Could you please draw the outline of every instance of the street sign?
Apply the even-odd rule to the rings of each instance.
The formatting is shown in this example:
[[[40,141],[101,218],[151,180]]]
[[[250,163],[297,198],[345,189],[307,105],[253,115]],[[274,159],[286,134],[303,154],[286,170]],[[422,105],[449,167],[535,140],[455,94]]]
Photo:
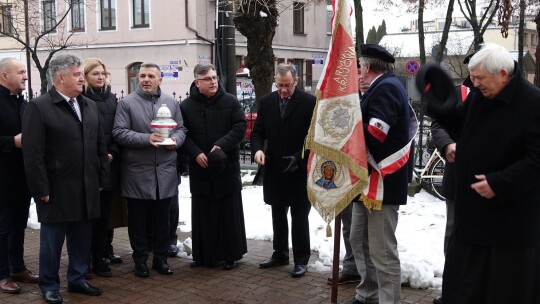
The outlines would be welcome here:
[[[418,61],[414,60],[410,60],[406,62],[406,70],[409,74],[413,75],[417,73],[420,67],[420,65]]]

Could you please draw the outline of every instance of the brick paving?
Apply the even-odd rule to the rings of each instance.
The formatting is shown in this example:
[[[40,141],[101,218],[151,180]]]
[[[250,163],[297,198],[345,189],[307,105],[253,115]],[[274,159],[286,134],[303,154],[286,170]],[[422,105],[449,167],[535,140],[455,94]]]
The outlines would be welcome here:
[[[295,279],[290,276],[292,265],[279,267],[268,270],[258,269],[258,263],[270,256],[272,249],[271,241],[248,240],[248,253],[239,263],[239,267],[231,271],[226,271],[219,268],[190,268],[191,259],[178,257],[169,259],[169,263],[174,271],[173,276],[163,276],[151,269],[149,278],[139,278],[134,276],[129,242],[126,228],[115,229],[115,238],[113,243],[116,253],[123,257],[124,264],[112,264],[113,278],[102,278],[94,275],[90,283],[104,290],[102,296],[92,297],[67,292],[67,284],[65,280],[67,257],[65,247],[62,255],[60,272],[61,284],[61,292],[65,303],[128,303],[132,304],[163,303],[291,303],[331,303],[331,286],[325,283],[330,272],[321,272],[309,271],[306,277]],[[37,284],[19,283],[23,291],[17,295],[0,294],[0,303],[44,303]],[[39,230],[27,229],[25,245],[27,267],[33,271],[38,272]],[[429,304],[441,292],[436,290],[423,290],[403,287],[401,303]],[[355,284],[339,286],[338,303],[352,298],[354,294]],[[181,232],[178,239],[183,240],[190,234]],[[317,260],[317,253],[313,253],[310,264]]]

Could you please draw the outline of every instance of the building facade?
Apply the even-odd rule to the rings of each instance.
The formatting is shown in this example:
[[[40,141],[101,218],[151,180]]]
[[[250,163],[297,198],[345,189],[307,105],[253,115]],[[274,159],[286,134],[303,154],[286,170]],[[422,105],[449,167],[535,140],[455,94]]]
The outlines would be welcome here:
[[[215,63],[216,23],[216,13],[224,1],[213,0],[29,0],[29,23],[24,23],[24,0],[0,0],[0,31],[5,34],[0,36],[0,57],[15,57],[25,61],[25,54],[21,44],[4,32],[7,28],[17,31],[20,38],[27,28],[32,40],[42,34],[39,56],[42,63],[50,51],[51,44],[57,48],[64,45],[66,49],[59,52],[68,52],[81,58],[98,57],[106,63],[111,74],[111,85],[119,98],[136,89],[138,68],[142,62],[152,62],[161,66],[163,75],[162,89],[169,94],[175,93],[176,98],[185,98],[193,79],[193,67],[200,62]],[[327,6],[314,4],[307,0],[291,1],[283,0],[291,5],[280,5],[279,23],[273,43],[275,62],[292,62],[297,66],[301,80],[307,90],[314,90],[324,65],[318,58],[325,58],[330,38],[326,22],[320,22],[328,19]],[[236,66],[241,67],[242,59],[247,53],[245,36],[235,32]],[[32,76],[32,90],[39,93],[40,83],[39,74],[33,63]],[[72,8],[66,13],[69,3]],[[235,15],[231,11],[229,19]]]

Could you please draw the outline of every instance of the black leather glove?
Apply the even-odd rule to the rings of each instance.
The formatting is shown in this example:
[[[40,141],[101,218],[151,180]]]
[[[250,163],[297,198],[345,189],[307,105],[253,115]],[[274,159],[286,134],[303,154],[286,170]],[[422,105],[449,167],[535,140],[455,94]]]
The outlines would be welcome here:
[[[282,159],[281,164],[283,169],[282,174],[286,175],[291,174],[297,171],[299,167],[299,163],[295,156],[283,156]]]

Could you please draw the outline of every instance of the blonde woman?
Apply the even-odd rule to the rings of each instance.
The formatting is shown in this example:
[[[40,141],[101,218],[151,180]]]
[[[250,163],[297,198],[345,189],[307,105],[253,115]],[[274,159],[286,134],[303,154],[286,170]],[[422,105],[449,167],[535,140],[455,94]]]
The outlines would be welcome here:
[[[117,98],[111,92],[111,88],[109,84],[110,75],[105,65],[101,60],[94,58],[87,58],[83,64],[83,70],[85,82],[85,86],[82,94],[96,102],[99,112],[99,117],[103,130],[105,136],[110,167],[110,174],[104,186],[104,189],[100,192],[101,216],[94,223],[92,237],[92,268],[94,273],[99,276],[108,277],[112,275],[111,271],[107,264],[109,261],[118,263],[122,261],[120,257],[114,255],[108,248],[108,229],[109,219],[113,202],[113,190],[119,186],[120,166],[119,160],[120,156],[120,151],[111,134],[117,105]]]

